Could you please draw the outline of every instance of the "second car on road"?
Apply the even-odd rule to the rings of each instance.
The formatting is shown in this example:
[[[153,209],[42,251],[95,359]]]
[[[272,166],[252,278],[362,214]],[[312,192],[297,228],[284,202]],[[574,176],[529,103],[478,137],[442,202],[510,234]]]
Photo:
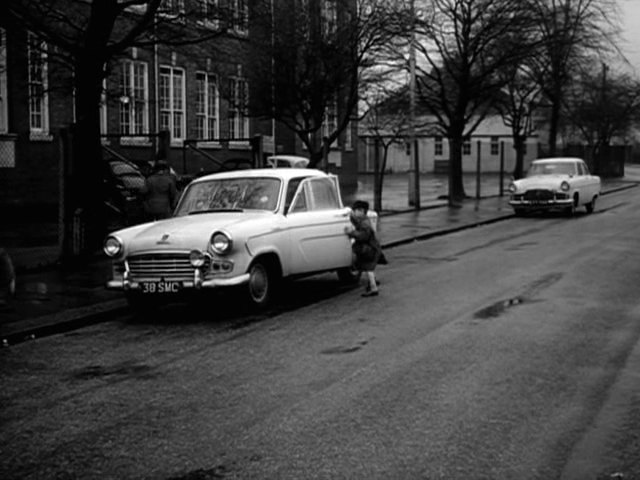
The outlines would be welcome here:
[[[517,215],[535,211],[561,210],[568,214],[572,215],[578,207],[585,206],[587,213],[592,213],[601,191],[601,178],[591,174],[585,162],[579,158],[567,157],[565,158],[551,158],[534,160],[531,165],[525,178],[513,181],[509,187],[511,195],[509,203]]]

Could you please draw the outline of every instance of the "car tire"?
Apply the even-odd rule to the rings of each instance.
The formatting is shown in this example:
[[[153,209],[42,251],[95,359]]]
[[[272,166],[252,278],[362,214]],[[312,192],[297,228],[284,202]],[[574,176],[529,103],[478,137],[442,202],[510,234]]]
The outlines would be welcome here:
[[[261,260],[258,260],[251,265],[249,269],[249,280],[247,286],[247,294],[251,305],[255,308],[262,309],[268,306],[274,298],[277,287],[278,280],[274,270],[268,263]]]
[[[578,202],[578,198],[576,197],[575,196],[571,205],[565,209],[565,215],[571,217],[575,215],[576,210],[576,206]]]
[[[585,206],[587,213],[591,214],[592,213],[595,211],[596,202],[596,198],[598,197],[593,197],[592,201],[586,204]]]

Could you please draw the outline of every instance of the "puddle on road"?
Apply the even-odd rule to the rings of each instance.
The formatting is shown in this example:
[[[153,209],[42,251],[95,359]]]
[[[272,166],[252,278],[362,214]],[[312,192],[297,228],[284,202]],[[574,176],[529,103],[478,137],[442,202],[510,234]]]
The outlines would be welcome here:
[[[225,466],[221,465],[210,469],[200,469],[194,470],[183,475],[171,477],[167,480],[207,480],[222,479],[226,477],[229,472]]]
[[[482,319],[486,319],[493,318],[500,316],[505,310],[509,308],[520,304],[525,301],[520,297],[516,297],[514,298],[497,302],[493,304],[478,311],[474,314],[474,318]]]
[[[323,350],[320,353],[327,355],[345,354],[352,353],[356,352],[360,350],[369,343],[370,339],[368,340],[362,340],[350,345],[344,345],[331,347]]]
[[[528,302],[543,290],[548,288],[562,279],[564,274],[560,272],[554,272],[543,276],[527,285],[521,294],[508,299],[499,301],[474,313],[474,318],[481,319],[486,319],[495,318],[501,315],[508,309],[526,302]]]

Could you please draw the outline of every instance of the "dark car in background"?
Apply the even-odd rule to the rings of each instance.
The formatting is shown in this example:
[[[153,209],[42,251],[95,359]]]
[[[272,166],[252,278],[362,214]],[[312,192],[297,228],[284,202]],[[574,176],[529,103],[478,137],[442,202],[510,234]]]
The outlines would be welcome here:
[[[108,161],[109,167],[105,181],[106,185],[107,197],[106,204],[110,222],[114,228],[136,224],[141,222],[144,214],[141,195],[141,191],[145,184],[145,176],[139,167],[133,163],[119,159],[112,159]]]

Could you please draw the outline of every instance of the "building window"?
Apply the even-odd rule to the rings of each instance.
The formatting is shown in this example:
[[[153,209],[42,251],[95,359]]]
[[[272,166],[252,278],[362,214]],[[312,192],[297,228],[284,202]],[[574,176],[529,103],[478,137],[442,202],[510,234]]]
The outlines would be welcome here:
[[[139,135],[148,133],[149,129],[148,117],[149,111],[148,65],[144,62],[127,60],[122,62],[120,93],[120,133],[127,135]]]
[[[345,141],[344,146],[346,150],[352,150],[353,148],[352,126],[351,121],[347,124],[347,125],[345,129]]]
[[[471,155],[471,142],[469,139],[465,139],[462,146],[462,154],[465,155]]]
[[[0,28],[0,133],[7,133],[9,129],[8,122],[7,73],[7,58],[6,37],[6,33],[5,29]]]
[[[249,120],[247,115],[248,97],[248,83],[246,79],[242,77],[242,68],[238,66],[237,76],[230,78],[229,84],[230,92],[229,121],[229,134],[232,139],[244,139],[249,137]]]
[[[490,147],[490,151],[491,155],[498,155],[499,153],[499,137],[495,136],[492,136],[491,139]]]
[[[327,104],[324,121],[323,120],[322,133],[323,137],[328,137],[337,130],[338,116],[337,102],[334,100],[330,100]],[[332,147],[336,146],[336,142],[334,141],[331,146]]]
[[[443,154],[443,138],[440,136],[436,136],[434,142],[434,155],[437,156],[442,156]]]
[[[324,35],[333,35],[337,30],[337,0],[323,0],[321,3],[321,14],[322,30]]]
[[[200,15],[205,24],[213,27],[217,26],[218,14],[218,0],[199,0],[200,10]]]
[[[30,132],[33,134],[48,134],[49,128],[48,94],[47,49],[46,43],[40,40],[34,35],[30,33],[28,39],[28,72],[29,114]]]
[[[160,67],[159,81],[160,129],[169,131],[171,140],[183,140],[185,137],[185,75],[184,70],[171,67]]]
[[[159,12],[165,15],[174,16],[183,16],[185,13],[185,0],[162,0],[159,10]]]
[[[216,76],[201,72],[196,73],[196,116],[197,120],[196,125],[196,132],[197,138],[211,140],[219,137],[219,95]]]
[[[232,15],[233,21],[233,27],[236,32],[245,34],[248,33],[249,25],[249,13],[248,0],[231,0]]]
[[[102,83],[102,91],[100,97],[99,116],[100,114],[100,132],[103,136],[108,133],[108,129],[107,118],[108,120],[107,111],[107,107],[106,84],[106,78]]]

